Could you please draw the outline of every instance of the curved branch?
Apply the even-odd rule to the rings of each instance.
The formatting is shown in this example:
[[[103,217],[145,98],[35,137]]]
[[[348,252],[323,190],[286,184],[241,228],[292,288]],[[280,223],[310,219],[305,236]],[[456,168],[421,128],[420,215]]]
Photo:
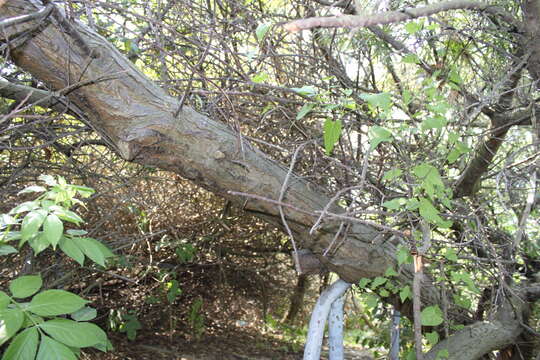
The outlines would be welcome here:
[[[483,11],[498,16],[510,24],[517,26],[518,22],[512,17],[507,15],[503,11],[492,5],[481,2],[469,0],[454,0],[446,2],[438,3],[419,8],[412,8],[396,11],[383,12],[361,16],[348,15],[327,17],[315,17],[293,21],[284,25],[285,29],[292,32],[310,29],[315,27],[336,28],[350,28],[367,27],[375,25],[381,25],[401,22],[442,12],[452,10],[474,10]]]

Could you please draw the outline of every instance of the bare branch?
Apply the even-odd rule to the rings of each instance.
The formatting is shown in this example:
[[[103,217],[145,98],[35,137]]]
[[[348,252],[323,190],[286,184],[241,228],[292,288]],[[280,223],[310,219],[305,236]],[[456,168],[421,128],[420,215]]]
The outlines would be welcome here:
[[[411,8],[402,10],[385,12],[370,14],[363,16],[348,15],[327,17],[315,17],[293,21],[284,25],[285,29],[292,32],[309,29],[317,27],[334,28],[350,28],[367,27],[375,25],[381,25],[401,22],[442,12],[452,10],[477,10],[486,12],[500,17],[510,24],[516,25],[517,21],[503,12],[503,11],[492,5],[482,2],[466,0],[455,0],[447,2],[438,3],[419,8]]]

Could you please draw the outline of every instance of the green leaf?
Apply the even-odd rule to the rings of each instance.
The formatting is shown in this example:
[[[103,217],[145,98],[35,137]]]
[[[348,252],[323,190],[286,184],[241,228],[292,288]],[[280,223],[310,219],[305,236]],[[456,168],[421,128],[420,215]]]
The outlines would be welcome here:
[[[72,319],[79,322],[82,321],[88,321],[92,320],[97,316],[97,312],[94,308],[86,306],[72,313],[71,316]]]
[[[44,291],[34,296],[26,309],[36,314],[42,316],[53,316],[72,313],[82,308],[88,301],[75,294],[62,290],[53,289]]]
[[[422,197],[418,200],[420,200],[419,209],[420,215],[425,219],[434,224],[436,224],[441,221],[442,221],[442,218],[440,218],[438,210],[436,209],[428,199]]]
[[[9,287],[10,291],[15,298],[25,298],[30,296],[34,294],[41,288],[42,284],[42,278],[38,275],[28,275],[26,276],[21,276],[11,281]]]
[[[71,185],[71,187],[79,193],[81,197],[86,198],[87,198],[94,194],[95,192],[95,190],[89,187],[78,185]]]
[[[457,305],[461,307],[466,309],[470,309],[472,304],[471,300],[460,295],[454,294],[453,297],[453,302]]]
[[[25,330],[16,336],[10,344],[3,355],[2,360],[32,360],[35,358],[37,350],[39,336],[38,331],[34,326]]]
[[[335,145],[338,141],[341,135],[342,126],[341,124],[341,120],[334,121],[330,119],[326,119],[324,125],[324,132],[323,136],[324,140],[324,145],[327,155],[330,155]]]
[[[93,238],[84,238],[87,240],[93,242],[96,247],[99,248],[99,249],[105,258],[113,257],[116,256],[109,248],[99,241]],[[193,245],[188,245],[191,246]]]
[[[451,273],[451,278],[454,283],[458,283],[462,281],[466,284],[468,289],[476,293],[480,293],[480,291],[476,286],[469,272],[461,272],[455,271]]]
[[[291,90],[292,90],[299,94],[307,96],[314,96],[318,94],[318,93],[317,89],[313,86],[304,86],[300,88],[291,88]]]
[[[35,201],[29,201],[20,204],[11,210],[10,210],[9,214],[19,214],[25,212],[31,211],[35,209],[39,206],[37,202]]]
[[[396,198],[385,202],[381,205],[391,210],[396,210],[400,208],[407,203],[405,198]]]
[[[45,220],[43,224],[43,236],[53,247],[55,249],[63,233],[63,222],[54,214],[49,214]]]
[[[434,113],[438,115],[445,115],[451,108],[450,104],[444,100],[440,101],[426,104],[427,109]]]
[[[452,70],[450,71],[448,76],[449,80],[459,85],[461,85],[463,82],[458,70],[456,68],[452,68]]]
[[[366,306],[371,309],[377,307],[380,302],[380,301],[379,297],[373,294],[367,294],[366,297]]]
[[[448,162],[451,164],[455,162],[460,156],[467,153],[471,151],[471,149],[464,143],[460,141],[455,142],[455,146],[450,152],[447,157]],[[450,138],[449,141],[450,143]]]
[[[27,328],[41,323],[45,321],[44,318],[25,311],[24,316],[25,314],[24,319],[22,327]],[[23,303],[25,304],[20,304],[23,306],[26,308],[27,303]]]
[[[439,341],[439,336],[437,332],[428,332],[430,333],[426,333],[425,336],[429,344],[432,346],[436,345]]]
[[[401,176],[403,173],[404,172],[400,169],[398,169],[394,168],[386,172],[385,173],[382,180],[385,181],[390,181],[396,178]]]
[[[48,248],[50,244],[49,243],[45,237],[43,232],[39,232],[36,236],[29,239],[29,243],[32,248],[34,251],[35,255],[39,254],[39,253]]]
[[[411,299],[412,301],[412,294],[411,289],[409,285],[405,285],[400,291],[399,295],[402,303],[406,301],[407,299]]]
[[[447,359],[449,358],[449,353],[448,349],[441,349],[443,350],[439,350],[436,355],[436,359],[434,360]]]
[[[453,164],[462,154],[457,148],[453,148],[449,153],[447,156],[447,160],[449,164]]]
[[[32,192],[43,192],[47,189],[41,186],[37,186],[33,185],[35,186],[30,186],[18,192],[18,196],[19,195]]]
[[[398,274],[392,266],[389,266],[385,272],[384,276],[386,277],[390,277],[397,276]]]
[[[442,312],[438,306],[439,305],[433,305],[435,306],[430,306],[425,308],[421,313],[421,322],[423,326],[435,326],[440,325],[443,321]]]
[[[361,278],[359,282],[359,287],[363,289],[363,288],[367,288],[366,287],[371,281],[370,279],[366,278]]]
[[[56,215],[62,220],[77,224],[79,224],[83,222],[83,220],[80,216],[75,213],[60,206],[56,205],[49,208],[50,212],[51,210]]]
[[[0,310],[1,310],[7,307],[7,305],[11,302],[10,298],[5,292],[0,290]]]
[[[68,229],[66,232],[67,234],[77,236],[82,236],[87,234],[88,232],[86,230],[78,229]]]
[[[412,53],[410,53],[403,56],[402,61],[403,63],[414,64],[418,64],[421,62],[417,55]],[[404,100],[404,101],[407,105],[409,103]]]
[[[421,125],[421,129],[423,130],[436,129],[441,129],[447,126],[448,120],[445,118],[441,116],[436,116],[434,117],[429,117],[424,120]]]
[[[9,225],[13,225],[18,224],[18,222],[16,218],[8,214],[0,214],[0,229],[2,229],[8,226]]]
[[[414,167],[413,168],[413,173],[416,177],[425,182],[429,183],[434,186],[444,187],[444,183],[443,183],[438,170],[433,166],[426,163],[423,163]]]
[[[58,359],[67,360],[77,360],[77,357],[70,348],[63,344],[45,335],[42,335],[40,344],[39,349],[36,360],[60,360]]]
[[[390,295],[389,291],[383,288],[378,291],[378,292],[381,297],[388,297]]]
[[[126,321],[121,325],[120,330],[120,332],[124,332],[126,333],[129,340],[132,341],[136,338],[137,332],[138,330],[142,329],[142,326],[135,315],[128,314],[124,314],[123,319]]]
[[[416,198],[411,198],[407,199],[406,209],[412,211],[417,210],[419,207],[419,200]]]
[[[453,222],[443,220],[439,215],[438,211],[432,204],[428,199],[421,197],[419,205],[419,212],[422,217],[429,222],[433,224],[437,225],[442,228],[447,228],[451,226]]]
[[[17,249],[12,246],[8,245],[0,245],[0,256],[12,254],[18,252]]]
[[[168,302],[172,304],[181,293],[182,295],[182,290],[179,286],[179,284],[177,280],[172,280],[166,283],[166,285],[168,290],[167,293],[167,298]]]
[[[398,265],[401,265],[405,263],[412,263],[412,256],[410,255],[410,251],[405,247],[400,247],[396,255],[398,261]]]
[[[271,24],[266,23],[262,23],[258,25],[256,29],[256,35],[258,42],[261,42],[264,38],[271,27]]]
[[[1,345],[11,338],[21,327],[23,323],[24,317],[24,313],[20,309],[14,308],[16,309],[6,309],[0,310],[0,345]]]
[[[387,282],[388,279],[384,277],[380,277],[380,276],[374,279],[372,283],[371,288],[374,289],[383,284]]]
[[[46,211],[41,209],[37,209],[28,213],[24,218],[21,225],[21,237],[24,242],[29,239],[35,235],[43,223],[47,215]]]
[[[262,83],[266,82],[269,78],[269,75],[266,73],[260,73],[256,75],[251,79],[252,82],[257,83]]]
[[[73,239],[84,254],[93,261],[101,266],[105,266],[105,258],[110,257],[115,255],[107,247],[98,241],[92,238],[76,238],[78,239]]]
[[[380,143],[385,142],[391,142],[393,138],[391,132],[384,128],[379,126],[374,126],[370,128],[370,136],[371,140],[370,149],[372,150],[376,148]]]
[[[424,24],[413,21],[409,22],[410,23],[405,24],[405,29],[411,36],[419,31],[422,30],[423,25]]]
[[[298,112],[296,116],[296,120],[299,120],[306,116],[315,106],[315,104],[311,103],[306,103],[306,105],[305,103],[299,112]]]
[[[360,97],[374,107],[378,107],[385,111],[390,109],[392,105],[392,98],[390,93],[382,92],[383,93],[374,94],[364,93],[360,94]]]
[[[62,237],[59,242],[59,246],[62,251],[68,256],[73,259],[82,266],[83,266],[85,257],[83,253],[80,249],[75,243],[76,240],[70,238]]]
[[[97,326],[95,324],[83,322],[76,322],[72,320],[64,319],[54,319],[40,324],[39,327],[56,340],[66,345],[74,347],[87,347],[107,343],[107,338],[104,332]]]
[[[416,356],[414,348],[413,350],[410,350],[407,354],[405,358],[405,360],[416,360]]]
[[[444,254],[445,258],[451,261],[457,262],[458,260],[456,251],[452,248],[445,248],[445,252]]]

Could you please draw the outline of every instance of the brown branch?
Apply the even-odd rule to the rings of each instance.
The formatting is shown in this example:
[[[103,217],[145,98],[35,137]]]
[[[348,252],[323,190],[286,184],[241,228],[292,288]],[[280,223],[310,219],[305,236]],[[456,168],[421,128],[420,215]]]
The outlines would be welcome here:
[[[375,25],[381,25],[401,22],[417,18],[432,15],[441,12],[460,9],[465,10],[477,10],[486,12],[500,17],[510,24],[515,25],[517,21],[492,5],[482,2],[467,0],[453,0],[448,2],[438,3],[419,8],[411,8],[402,10],[376,13],[363,16],[347,15],[327,17],[315,17],[297,20],[288,23],[284,25],[285,29],[292,32],[310,29],[315,27],[336,28],[350,28],[367,27]]]
[[[473,158],[455,185],[454,197],[458,198],[471,195],[475,193],[478,187],[477,185],[483,176],[487,171],[503,141],[511,127],[518,123],[512,121],[512,117],[507,115],[503,111],[509,108],[515,94],[515,89],[521,77],[522,70],[525,65],[524,60],[516,64],[517,60],[513,64],[514,67],[509,77],[505,79],[501,87],[502,94],[499,98],[495,108],[500,111],[491,116],[491,125],[490,136],[479,145]],[[518,56],[521,55],[518,48]]]
[[[454,192],[454,198],[460,198],[465,196],[469,196],[475,193],[477,189],[477,185],[482,175],[486,173],[505,137],[510,128],[508,125],[493,132],[491,136],[480,144],[477,149],[474,157],[470,162],[456,184]]]

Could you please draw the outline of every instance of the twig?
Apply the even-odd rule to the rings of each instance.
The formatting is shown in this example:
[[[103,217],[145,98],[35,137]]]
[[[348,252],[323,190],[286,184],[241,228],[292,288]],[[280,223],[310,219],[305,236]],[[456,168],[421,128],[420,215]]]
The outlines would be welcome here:
[[[210,41],[206,47],[203,53],[199,59],[199,60],[193,69],[193,71],[188,81],[188,83],[183,94],[181,99],[180,99],[178,107],[174,115],[174,118],[177,118],[179,114],[182,109],[188,94],[191,90],[194,77],[197,70],[202,64],[204,61],[208,53],[211,46],[211,41]],[[211,35],[214,33],[212,31]],[[210,40],[212,37],[212,35],[211,37],[210,35]]]
[[[302,209],[288,203],[280,202],[263,196],[241,192],[233,191],[228,191],[227,194],[235,196],[241,196],[254,199],[289,208],[301,213],[316,216],[320,215],[322,211],[310,211]],[[406,237],[406,235],[401,231],[392,228],[388,226],[383,225],[370,221],[360,219],[344,215],[327,212],[326,216],[330,218],[349,221],[353,223],[357,223],[365,225],[372,226],[381,230],[389,232],[397,235],[401,237]]]
[[[290,238],[293,248],[294,260],[296,269],[298,274],[302,274],[302,271],[298,256],[298,251],[295,240],[294,241],[294,236],[287,222],[282,205],[278,205],[281,219],[284,226]],[[294,153],[286,176],[282,185],[278,201],[282,204],[285,194],[288,188],[288,184],[293,171],[296,160],[300,150],[304,148],[308,143],[304,143],[299,146]]]
[[[344,193],[353,190],[357,189],[361,189],[364,185],[356,185],[358,186],[353,186],[342,189],[335,194],[330,200],[320,213],[320,215],[310,230],[310,235],[313,235],[320,225],[323,219],[328,213],[329,208],[330,208],[337,199]]]

